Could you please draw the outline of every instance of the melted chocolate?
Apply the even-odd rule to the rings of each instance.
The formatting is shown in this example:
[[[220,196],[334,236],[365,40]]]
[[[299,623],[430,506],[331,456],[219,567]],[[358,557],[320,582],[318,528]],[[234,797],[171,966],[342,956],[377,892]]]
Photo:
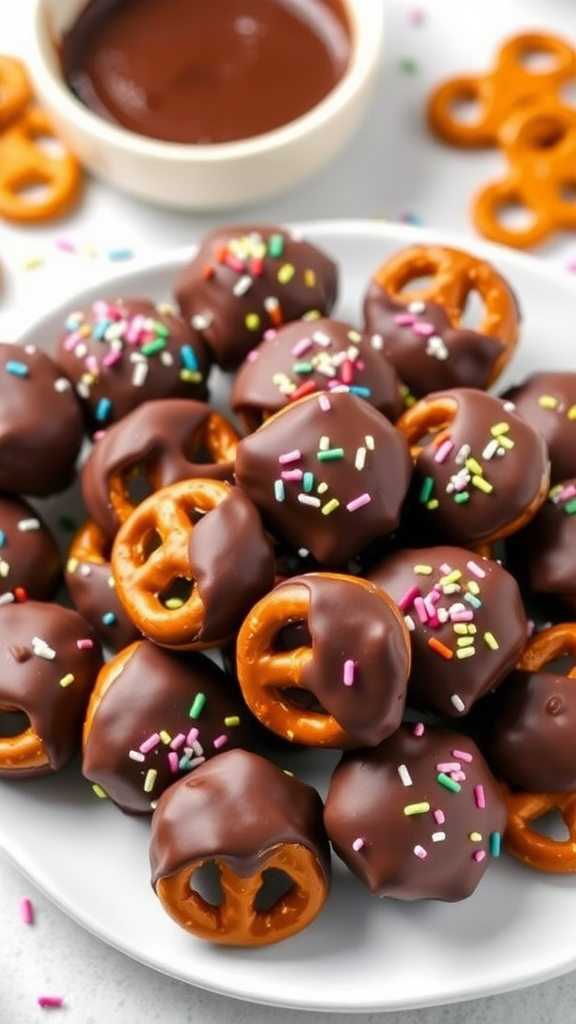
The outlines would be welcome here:
[[[350,50],[350,29],[342,0],[291,0],[164,0],[160,6],[155,0],[91,0],[63,38],[62,59],[65,80],[81,101],[99,115],[138,134],[171,142],[205,144],[227,142],[262,134],[290,122],[308,112],[332,90],[346,71]]]
[[[216,663],[198,652],[175,653],[165,650],[146,640],[140,640],[117,655],[100,672],[88,709],[84,731],[82,770],[84,776],[103,790],[123,811],[136,814],[150,814],[162,792],[176,781],[225,749],[251,746],[254,739],[252,722],[234,682]]]
[[[21,498],[0,495],[0,594],[10,593],[36,600],[49,600],[54,597],[62,578],[62,562],[57,542],[48,526],[34,508]]]
[[[219,228],[205,235],[195,255],[175,279],[174,293],[182,314],[201,335],[218,365],[227,370],[236,369],[245,357],[262,339],[269,328],[278,328],[282,323],[303,318],[329,315],[336,301],[339,272],[331,256],[282,225],[234,225]]]
[[[13,494],[45,497],[60,492],[70,485],[74,478],[76,462],[84,436],[81,408],[68,381],[51,357],[31,343],[23,346],[0,342],[0,490]]]
[[[490,851],[499,849],[499,837],[506,825],[506,810],[503,798],[480,751],[470,739],[458,733],[427,726],[419,736],[411,726],[404,726],[377,747],[344,753],[331,778],[325,805],[325,824],[336,853],[373,894],[404,900],[431,899],[458,901],[469,897],[477,886],[491,861]]]
[[[363,399],[345,392],[303,398],[269,419],[254,433],[242,439],[237,449],[236,468],[237,484],[244,489],[261,511],[272,532],[298,550],[304,548],[322,565],[338,566],[362,552],[374,538],[392,533],[398,524],[413,467],[405,439],[386,418]]]
[[[331,877],[329,846],[322,820],[322,801],[316,790],[259,755],[243,750],[233,750],[218,756],[172,786],[162,795],[152,819],[150,850],[152,884],[197,860],[223,860],[240,876],[247,877],[264,868],[270,852],[281,844],[299,844],[313,852],[328,885]]]
[[[526,641],[528,624],[519,589],[515,579],[495,561],[479,557],[464,549],[452,545],[400,551],[384,558],[367,572],[366,576],[389,594],[400,606],[409,625],[412,650],[412,666],[408,683],[408,703],[415,707],[450,717],[466,715],[476,700],[499,685],[516,664]]]
[[[576,608],[576,475],[551,488],[546,500],[532,520],[524,529],[510,538],[507,548],[512,570],[531,594],[555,596],[575,615]]]
[[[548,448],[551,466],[551,478],[553,482],[562,481],[570,477],[576,476],[576,372],[545,372],[533,374],[520,384],[508,390],[503,396],[514,403],[516,413],[530,422],[544,438]]]

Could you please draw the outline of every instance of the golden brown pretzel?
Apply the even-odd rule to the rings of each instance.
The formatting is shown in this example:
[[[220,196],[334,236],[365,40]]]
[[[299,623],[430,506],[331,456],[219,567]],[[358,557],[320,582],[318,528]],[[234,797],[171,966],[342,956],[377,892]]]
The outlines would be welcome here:
[[[0,766],[17,771],[33,771],[49,766],[50,760],[43,740],[30,724],[16,735],[8,736],[0,736]],[[15,712],[19,710],[12,707],[0,706],[0,712]]]
[[[507,851],[531,867],[548,873],[565,874],[576,872],[576,793],[556,792],[531,793],[523,792],[513,792],[502,786],[508,810],[508,820],[504,835],[504,845]],[[532,822],[553,811],[558,811],[569,833],[568,838],[555,839],[541,834],[530,827]]]
[[[476,226],[485,237],[517,248],[528,248],[543,241],[556,231],[563,229],[572,230],[576,227],[576,207],[573,200],[573,194],[576,187],[576,109],[564,105],[553,96],[544,97],[516,110],[503,125],[498,135],[498,141],[508,161],[508,172],[500,179],[482,188],[473,199],[472,210]],[[507,226],[502,218],[506,208],[518,206],[531,216],[529,223],[517,227]]]
[[[81,172],[77,160],[63,148],[57,156],[45,150],[41,140],[55,138],[54,131],[46,114],[38,108],[28,107],[0,133],[0,216],[16,222],[36,222],[59,216],[66,212],[77,199],[81,183]],[[43,194],[31,197],[27,195],[27,189],[43,189]]]
[[[317,916],[326,899],[327,889],[325,877],[314,853],[305,846],[295,843],[285,843],[275,847],[266,858],[265,862],[252,876],[238,875],[224,859],[211,860],[219,870],[222,900],[218,907],[208,902],[190,886],[193,876],[207,862],[202,860],[189,863],[171,876],[159,879],[156,884],[156,892],[166,911],[181,925],[199,937],[212,942],[235,946],[257,946],[281,941],[300,931]],[[260,910],[255,905],[257,895],[262,886],[264,871],[277,869],[289,876],[292,886],[270,909]]]
[[[189,553],[189,542],[195,516],[208,512],[226,499],[230,492],[230,485],[212,479],[191,479],[167,486],[144,499],[121,526],[112,547],[111,564],[119,598],[132,620],[142,633],[161,645],[186,649],[205,646],[192,639],[202,626],[204,605],[194,584]],[[184,585],[184,595],[170,603],[166,598],[177,584]]]
[[[416,245],[400,251],[383,263],[373,276],[375,282],[395,299],[409,303],[416,301],[431,301],[443,307],[453,327],[461,327],[467,299],[471,292],[478,293],[484,305],[483,317],[477,328],[478,333],[499,339],[505,348],[492,369],[490,383],[497,378],[513,352],[519,334],[519,312],[513,292],[504,279],[490,263],[458,249],[436,245]],[[423,278],[430,278],[426,286],[418,285],[411,289],[409,284]]]
[[[485,74],[456,76],[441,83],[430,95],[427,106],[427,116],[430,127],[440,138],[456,146],[467,147],[482,147],[496,144],[498,131],[510,115],[527,102],[547,94],[558,93],[561,85],[576,76],[576,52],[564,39],[540,32],[530,32],[520,34],[506,41],[497,53],[493,68]],[[455,112],[458,105],[476,101],[480,108],[478,117],[470,122],[458,119]],[[552,59],[552,66],[536,70],[530,65],[529,56],[540,54]]]
[[[23,110],[31,98],[32,92],[31,87],[25,66],[21,61],[14,57],[6,55],[0,55],[0,127],[3,127]]]
[[[518,664],[519,669],[530,672],[537,672],[555,659],[563,655],[570,655],[576,658],[576,623],[568,622],[557,624],[536,633],[528,640]],[[568,678],[576,678],[576,664],[569,671],[565,673]]]

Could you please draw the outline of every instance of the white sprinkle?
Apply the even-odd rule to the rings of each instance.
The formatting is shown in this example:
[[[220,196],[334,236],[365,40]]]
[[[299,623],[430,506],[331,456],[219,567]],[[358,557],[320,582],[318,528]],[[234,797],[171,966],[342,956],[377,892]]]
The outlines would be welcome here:
[[[373,349],[379,351],[384,348],[384,340],[382,335],[378,334],[373,334],[370,338],[370,344]]]
[[[298,501],[303,504],[315,507],[320,507],[321,503],[321,500],[315,496],[304,493],[300,493],[298,496]]]
[[[462,712],[465,710],[465,706],[464,702],[460,696],[456,693],[451,695],[450,700],[452,704],[457,711]]]
[[[60,393],[68,392],[71,388],[71,384],[69,380],[65,378],[59,377],[54,382],[54,390]]]
[[[409,303],[407,308],[410,313],[417,315],[421,315],[425,311],[426,307],[425,302],[418,300]]]
[[[145,755],[137,750],[130,750],[128,755],[130,759],[139,762],[145,762]]]
[[[439,842],[444,841],[446,837],[446,832],[442,831],[433,832],[431,837],[433,842]]]
[[[139,361],[134,364],[131,381],[132,385],[139,388],[145,384],[148,374],[149,367],[147,361]]]
[[[28,532],[32,531],[39,530],[41,525],[39,519],[34,517],[23,519],[18,521],[17,526],[18,530],[22,532]]]
[[[56,652],[48,645],[46,641],[39,637],[33,637],[31,641],[32,648],[35,655],[46,660],[53,660],[56,656]]]
[[[397,769],[398,773],[403,785],[406,787],[411,786],[413,783],[408,769],[405,764],[400,764]]]

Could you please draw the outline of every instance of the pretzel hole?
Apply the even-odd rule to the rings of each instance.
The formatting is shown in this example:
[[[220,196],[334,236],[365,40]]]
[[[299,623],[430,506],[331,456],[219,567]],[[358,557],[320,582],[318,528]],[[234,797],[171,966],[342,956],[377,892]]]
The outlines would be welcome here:
[[[288,874],[280,869],[276,868],[269,868],[262,871],[261,881],[261,885],[256,895],[253,905],[255,911],[260,912],[267,912],[271,910],[294,889],[294,882]]]
[[[0,707],[0,737],[6,738],[18,736],[27,730],[30,726],[30,722],[27,715],[20,709],[8,707]]]
[[[52,194],[51,181],[50,177],[39,169],[33,168],[23,175],[18,180],[11,182],[11,191],[21,200],[33,204],[42,205],[50,199]]]
[[[294,620],[289,622],[281,628],[273,639],[272,646],[274,650],[283,652],[303,647],[307,647],[311,646],[311,636],[307,624],[304,620]]]
[[[284,687],[279,689],[279,696],[284,704],[289,704],[296,709],[303,710],[317,714],[326,714],[326,710],[318,700],[315,694],[303,687]]]
[[[536,217],[533,211],[515,196],[503,197],[500,201],[496,202],[493,211],[493,215],[497,222],[504,227],[508,231],[522,234],[532,229],[536,223]]]
[[[458,124],[471,126],[477,124],[481,121],[482,113],[482,105],[479,99],[477,90],[472,87],[468,89],[462,89],[459,95],[455,96],[451,101],[449,105],[449,114],[452,120]]]
[[[519,53],[519,61],[526,70],[534,74],[548,74],[559,69],[560,65],[560,61],[558,55],[554,52],[543,48],[535,47],[531,47],[523,50]]]
[[[535,150],[547,150],[552,149],[559,145],[564,139],[567,133],[567,127],[557,118],[543,115],[534,118],[527,126],[522,141],[527,148],[531,148]]]
[[[41,150],[48,156],[53,159],[59,160],[63,159],[66,154],[65,148],[60,140],[51,135],[39,134],[32,132],[30,137],[36,147]]]
[[[223,896],[220,881],[220,871],[218,865],[213,861],[206,861],[195,870],[192,873],[189,880],[190,891],[199,896],[212,907],[217,908],[221,906],[223,902]]]
[[[429,293],[433,290],[434,280],[434,275],[431,273],[424,273],[415,277],[408,276],[399,282],[399,287],[398,294],[406,296],[412,293],[417,293],[422,296]]]
[[[139,552],[139,564],[143,564],[149,559],[153,552],[162,546],[162,540],[161,536],[156,529],[152,528],[142,535]]]
[[[465,297],[464,304],[459,317],[459,322],[460,326],[470,330],[478,330],[485,317],[486,307],[484,300],[479,292],[475,289],[471,289]]]
[[[557,808],[553,808],[544,814],[530,821],[530,827],[531,831],[539,835],[561,842],[570,838],[570,831],[565,821],[560,812]]]
[[[177,610],[183,605],[187,603],[190,599],[194,585],[194,581],[183,577],[175,577],[171,582],[167,589],[158,594],[158,599],[161,604],[169,610]]]

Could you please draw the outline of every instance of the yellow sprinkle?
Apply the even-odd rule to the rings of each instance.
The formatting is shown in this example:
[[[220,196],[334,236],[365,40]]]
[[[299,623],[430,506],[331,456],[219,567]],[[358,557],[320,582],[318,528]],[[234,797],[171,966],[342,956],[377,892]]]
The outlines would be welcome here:
[[[66,571],[71,574],[75,573],[79,565],[79,560],[76,558],[68,558],[66,565]]]
[[[182,607],[184,603],[183,599],[175,597],[167,600],[164,605],[168,610],[176,610]]]
[[[316,274],[314,270],[309,268],[304,271],[303,276],[303,280],[305,287],[311,288],[315,286],[316,282]]]
[[[498,438],[499,445],[504,448],[510,450],[514,448],[514,443],[509,437],[501,435]]]
[[[339,507],[340,503],[337,499],[333,498],[321,507],[321,511],[323,515],[328,515]]]
[[[455,623],[453,626],[453,631],[458,635],[465,635],[468,633],[467,624],[463,623]]]
[[[429,510],[434,510],[438,508],[439,507],[439,503],[438,499],[433,499],[426,503],[426,508]]]
[[[420,575],[430,575],[433,571],[433,567],[429,565],[423,564],[418,564],[413,566],[413,573]]]
[[[27,257],[22,261],[22,265],[23,269],[28,270],[35,269],[40,266],[44,264],[45,260],[44,257],[38,254],[34,254]]]
[[[480,588],[478,583],[474,580],[470,580],[467,584],[467,590],[472,594],[476,595],[480,592]]]
[[[491,632],[486,632],[484,635],[484,640],[488,647],[489,647],[493,650],[498,650],[499,646],[497,640]]]
[[[189,383],[197,383],[202,381],[202,375],[199,371],[182,368],[179,372],[179,378],[183,381]]]
[[[228,727],[232,727],[240,725],[240,717],[237,715],[231,715],[233,716],[228,716],[224,718],[224,724]]]
[[[316,309],[314,309],[306,312],[301,318],[302,320],[307,322],[316,320],[320,319],[323,315],[321,311]]]
[[[94,245],[90,244],[83,244],[79,250],[81,254],[91,258],[93,258],[97,255],[97,251]]]
[[[328,483],[324,481],[323,481],[318,484],[318,485],[316,489],[317,493],[320,494],[324,494],[328,489]]]
[[[95,795],[100,799],[107,799],[107,793],[97,784],[93,784],[92,789]]]
[[[173,737],[165,730],[159,731],[159,735],[160,739],[166,746],[170,743]]]
[[[89,337],[91,333],[91,327],[87,324],[82,324],[78,329],[78,334],[82,337]]]
[[[502,434],[507,434],[510,429],[509,423],[503,421],[493,425],[490,431],[492,436],[500,438]]]
[[[8,576],[10,571],[10,567],[9,563],[4,560],[0,560],[0,577],[4,579]]]
[[[256,331],[260,328],[261,324],[260,318],[257,313],[250,313],[246,315],[244,322],[247,329],[251,331]]]
[[[539,406],[546,409],[553,409],[557,407],[558,401],[554,396],[550,395],[541,395],[538,400]]]
[[[474,457],[470,457],[465,460],[465,465],[468,470],[472,473],[480,475],[483,473],[483,468]]]
[[[290,264],[284,264],[279,270],[277,276],[278,281],[282,284],[286,284],[290,282],[293,277],[295,273],[295,269],[294,265]]]
[[[145,792],[150,793],[154,787],[156,781],[157,775],[157,769],[149,769],[146,774],[143,788]]]
[[[161,302],[156,305],[156,309],[159,314],[169,315],[174,313],[174,307],[169,303],[165,302]]]
[[[576,405],[573,405],[568,409],[566,414],[568,419],[572,421],[576,419]]]
[[[469,833],[468,838],[473,842],[481,842],[482,840],[482,834],[476,831],[471,831],[473,832]]]
[[[457,640],[457,644],[458,648],[465,648],[474,645],[475,641],[475,637],[468,635],[460,635]]]
[[[481,476],[473,475],[471,480],[472,484],[482,491],[487,494],[491,493],[493,490],[493,485],[491,484]]]
[[[459,570],[453,570],[453,571],[440,578],[439,583],[441,587],[449,585],[460,580],[462,576],[462,572]]]
[[[409,816],[416,814],[425,813],[430,810],[430,804],[426,800],[421,802],[407,805],[404,806],[403,811],[404,815]]]
[[[70,685],[74,682],[74,675],[71,673],[66,673],[59,681],[59,685],[64,688],[68,687]]]
[[[474,647],[470,646],[468,647],[464,647],[456,649],[456,657],[461,660],[475,655],[476,652]]]

